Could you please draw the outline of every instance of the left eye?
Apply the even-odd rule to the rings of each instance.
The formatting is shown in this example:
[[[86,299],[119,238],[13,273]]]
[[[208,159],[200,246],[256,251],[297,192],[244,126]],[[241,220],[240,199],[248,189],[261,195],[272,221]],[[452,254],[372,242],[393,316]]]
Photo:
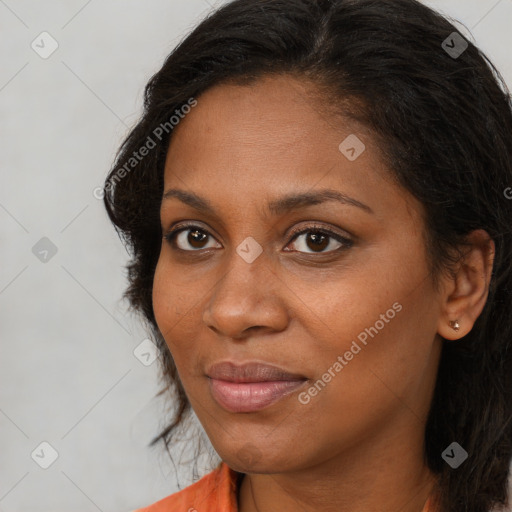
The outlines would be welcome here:
[[[164,238],[173,246],[178,246],[178,249],[191,252],[211,247],[201,245],[209,238],[214,238],[207,231],[197,226],[190,226],[176,229],[166,234]],[[187,243],[194,248],[192,249],[183,249],[179,244],[183,245]]]
[[[299,232],[295,235],[290,243],[306,235],[299,244],[298,252],[309,252],[304,249],[312,249],[310,253],[321,253],[334,251],[343,247],[348,248],[352,243],[352,241],[338,234],[327,230],[310,229]],[[337,247],[331,247],[331,249],[326,251],[325,249],[332,245],[333,241],[338,244]]]

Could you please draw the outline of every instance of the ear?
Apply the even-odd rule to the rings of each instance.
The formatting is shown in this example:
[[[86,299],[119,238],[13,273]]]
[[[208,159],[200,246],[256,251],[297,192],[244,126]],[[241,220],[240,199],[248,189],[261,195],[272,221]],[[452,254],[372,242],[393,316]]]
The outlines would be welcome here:
[[[441,297],[441,312],[438,325],[438,334],[447,340],[455,340],[461,338],[471,331],[476,320],[484,308],[488,295],[494,260],[495,248],[494,242],[486,231],[482,229],[478,229],[471,232],[467,237],[468,246],[464,246],[464,256],[457,265],[455,274],[445,278],[443,295]],[[459,330],[455,331],[450,325],[450,321],[458,320]]]

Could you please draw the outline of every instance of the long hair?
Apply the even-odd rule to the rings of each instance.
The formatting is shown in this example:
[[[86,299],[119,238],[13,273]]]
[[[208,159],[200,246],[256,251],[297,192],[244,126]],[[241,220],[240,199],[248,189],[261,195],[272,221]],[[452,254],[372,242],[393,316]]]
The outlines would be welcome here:
[[[493,506],[507,503],[507,481],[512,453],[512,109],[511,98],[503,78],[482,51],[456,31],[455,23],[415,0],[234,0],[211,13],[173,50],[145,88],[143,115],[120,147],[104,186],[104,202],[108,215],[131,253],[125,296],[134,311],[141,313],[161,352],[161,374],[164,386],[160,394],[175,391],[176,407],[172,420],[151,443],[164,442],[167,448],[177,428],[191,410],[170,353],[156,323],[152,305],[153,278],[162,240],[159,213],[162,194],[165,156],[172,133],[172,116],[182,115],[206,89],[221,83],[250,83],[265,75],[289,73],[316,83],[327,112],[341,112],[371,129],[391,173],[401,185],[423,204],[426,214],[427,251],[432,278],[437,287],[441,272],[450,272],[468,233],[482,227],[494,241],[496,250],[488,299],[472,330],[456,342],[444,340],[434,395],[425,430],[425,463],[438,477],[442,512],[487,512]],[[440,455],[455,440],[470,454],[461,466],[452,470]],[[133,157],[143,147],[149,148],[143,158]]]

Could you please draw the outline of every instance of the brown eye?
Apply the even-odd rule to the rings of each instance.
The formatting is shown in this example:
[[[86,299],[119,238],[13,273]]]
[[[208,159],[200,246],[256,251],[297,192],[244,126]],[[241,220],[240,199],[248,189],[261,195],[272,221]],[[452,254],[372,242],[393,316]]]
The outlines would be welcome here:
[[[210,237],[213,241],[215,239],[205,230],[197,226],[189,226],[187,227],[183,227],[172,230],[170,233],[166,234],[164,238],[174,246],[181,250],[190,252],[213,247],[206,245]]]
[[[298,247],[297,252],[305,252],[311,254],[317,253],[332,252],[343,248],[347,248],[352,245],[352,241],[336,233],[326,230],[312,229],[310,228],[295,234],[292,240]],[[293,241],[302,239],[299,243]],[[330,248],[329,250],[324,250]]]

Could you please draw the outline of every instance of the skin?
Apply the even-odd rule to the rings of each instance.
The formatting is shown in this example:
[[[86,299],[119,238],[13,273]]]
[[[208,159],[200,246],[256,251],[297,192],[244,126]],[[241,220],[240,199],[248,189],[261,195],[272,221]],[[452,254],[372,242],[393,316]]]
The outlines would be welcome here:
[[[179,375],[192,406],[218,454],[231,468],[244,473],[239,499],[239,511],[420,512],[435,483],[423,460],[424,427],[433,392],[443,338],[454,340],[469,333],[487,298],[494,247],[485,230],[475,231],[469,239],[472,245],[454,278],[444,275],[436,292],[429,275],[423,236],[423,205],[391,179],[370,132],[351,121],[327,114],[312,94],[314,85],[286,75],[263,78],[250,85],[217,85],[199,96],[197,105],[174,130],[166,161],[164,191],[174,188],[194,193],[210,202],[215,212],[205,213],[172,196],[161,201],[161,218],[163,234],[180,221],[190,221],[209,236],[195,241],[186,230],[174,240],[179,250],[164,238],[154,280],[153,301],[156,320],[177,365]],[[324,375],[364,329],[374,325],[396,302],[403,306],[308,404],[299,403],[297,391],[265,409],[249,413],[226,412],[210,395],[206,369],[221,360],[268,362],[308,377],[307,390]],[[367,205],[372,211],[331,200],[274,215],[267,211],[267,203],[288,194],[333,189]],[[349,238],[353,244],[346,246],[330,237],[319,247],[310,242],[311,230],[294,238],[290,230],[310,228],[315,225]],[[367,147],[355,161],[349,161],[337,147],[349,134],[356,134]],[[250,264],[235,251],[248,237],[253,237],[264,251]],[[456,333],[448,323],[457,318],[461,329]]]

